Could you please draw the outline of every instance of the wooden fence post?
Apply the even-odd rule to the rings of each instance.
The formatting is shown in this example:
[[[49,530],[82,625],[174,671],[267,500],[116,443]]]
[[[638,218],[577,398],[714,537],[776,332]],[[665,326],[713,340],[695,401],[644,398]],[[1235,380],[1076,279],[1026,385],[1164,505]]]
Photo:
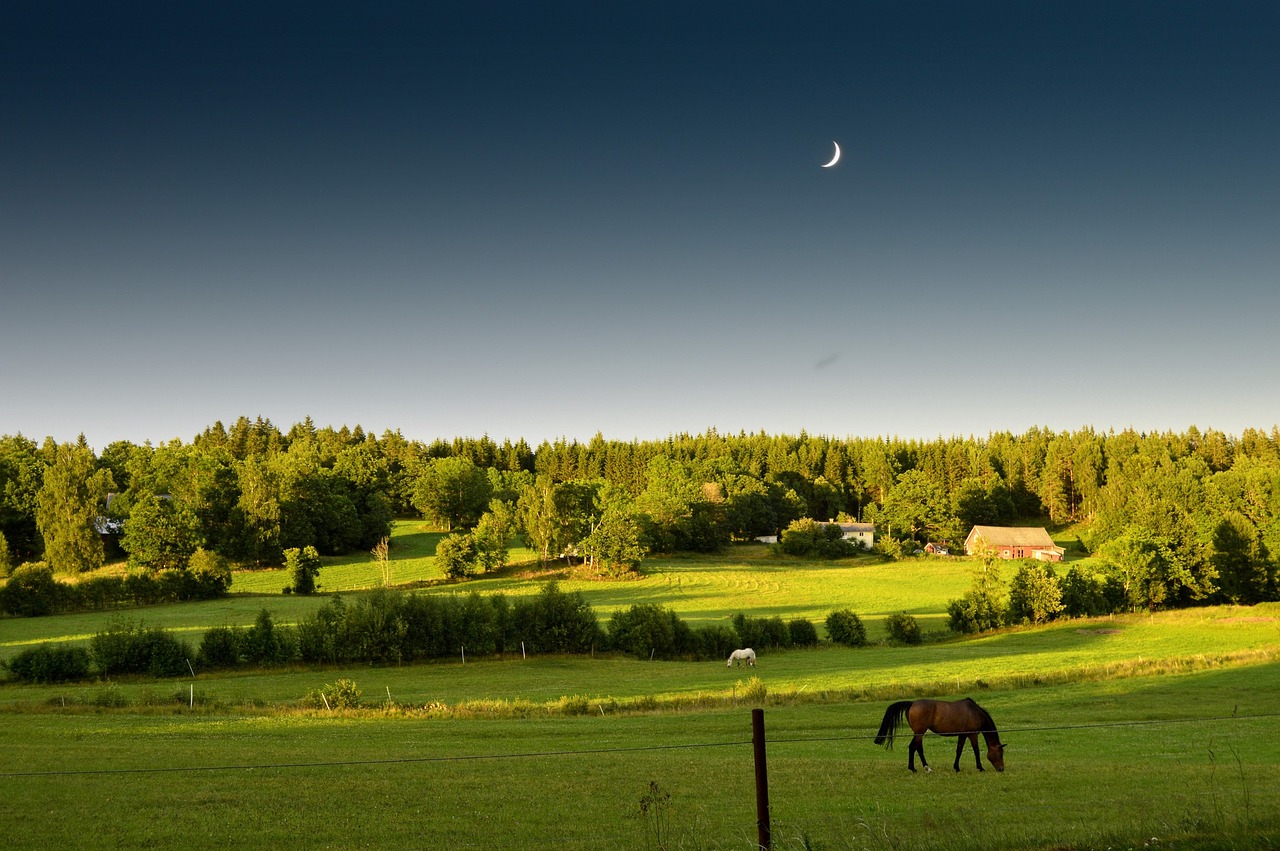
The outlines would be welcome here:
[[[771,849],[771,836],[766,759],[763,709],[756,708],[752,710],[753,744],[755,769],[758,841],[758,847],[764,851]]]

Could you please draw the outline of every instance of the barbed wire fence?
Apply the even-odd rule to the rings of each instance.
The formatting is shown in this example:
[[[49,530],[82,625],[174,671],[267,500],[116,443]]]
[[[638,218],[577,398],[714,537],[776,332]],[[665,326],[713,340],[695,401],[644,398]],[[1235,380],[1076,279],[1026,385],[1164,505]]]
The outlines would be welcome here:
[[[89,775],[176,773],[198,771],[210,772],[277,769],[326,768],[423,763],[450,763],[492,760],[535,759],[664,751],[679,751],[748,746],[754,744],[751,738],[712,742],[559,750],[520,751],[450,756],[431,756],[264,763],[241,763],[220,765],[126,767],[69,769],[53,769],[45,771],[0,771],[1,778]],[[1219,723],[1263,719],[1280,718],[1280,712],[1165,719],[1155,719],[1061,725],[1043,725],[1005,728],[998,731],[1001,735],[1093,729],[1116,729],[1202,723]],[[769,737],[768,745],[780,745],[846,741],[874,741],[875,733],[810,737]]]
[[[779,736],[765,739],[762,709],[754,709],[752,737],[711,741],[635,746],[503,752],[445,756],[410,756],[372,759],[346,759],[280,762],[252,762],[215,765],[95,767],[21,771],[0,771],[0,778],[42,778],[189,773],[207,773],[340,768],[424,764],[460,764],[480,761],[573,759],[600,756],[753,747],[756,774],[758,848],[771,849],[767,771],[764,749],[832,742],[873,742],[875,733],[855,733],[827,736]],[[1000,736],[1095,730],[1171,727],[1198,724],[1224,724],[1280,718],[1280,712],[1259,713],[1011,727],[1000,730]],[[932,738],[955,738],[930,733]]]

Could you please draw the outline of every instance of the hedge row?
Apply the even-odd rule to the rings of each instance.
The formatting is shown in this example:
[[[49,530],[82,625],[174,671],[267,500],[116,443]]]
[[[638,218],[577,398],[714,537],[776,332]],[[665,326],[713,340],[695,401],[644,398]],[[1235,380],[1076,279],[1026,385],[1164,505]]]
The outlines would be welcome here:
[[[467,655],[485,656],[516,652],[577,654],[595,650],[623,652],[642,658],[702,660],[725,659],[734,648],[750,646],[758,650],[817,644],[817,629],[806,619],[754,618],[739,614],[727,625],[692,628],[669,609],[644,603],[613,613],[606,631],[581,593],[563,593],[553,581],[534,597],[510,600],[502,595],[439,596],[380,590],[348,602],[336,596],[295,626],[277,626],[265,609],[251,627],[226,626],[209,629],[196,650],[164,631],[120,621],[92,638],[88,651],[42,646],[19,653],[7,665],[15,678],[36,683],[126,674],[175,677],[192,671],[286,664],[399,663]]]
[[[212,599],[225,596],[230,586],[231,574],[229,569],[204,571],[187,568],[164,570],[152,573],[132,573],[122,576],[94,576],[75,583],[59,582],[46,562],[26,563],[16,568],[0,591],[0,613],[26,617],[133,606]]]

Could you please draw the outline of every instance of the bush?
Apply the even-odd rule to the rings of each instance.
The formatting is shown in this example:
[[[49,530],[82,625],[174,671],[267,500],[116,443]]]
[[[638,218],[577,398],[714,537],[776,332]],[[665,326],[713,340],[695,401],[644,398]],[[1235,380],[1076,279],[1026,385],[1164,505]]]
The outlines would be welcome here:
[[[762,618],[754,618],[738,612],[731,620],[738,639],[738,647],[750,647],[758,649],[784,648],[791,646],[791,637],[787,625],[780,617]]]
[[[1040,624],[1055,619],[1064,609],[1061,586],[1052,568],[1039,564],[1023,564],[1010,582],[1009,593],[1009,603],[1005,618],[1009,624],[1029,623]]]
[[[112,676],[126,674],[137,674],[158,677],[176,676],[188,672],[188,661],[193,655],[189,645],[161,628],[147,628],[127,622],[116,621],[104,632],[96,634],[91,638],[89,652],[95,667],[102,676]]]
[[[1078,567],[1071,567],[1059,581],[1063,613],[1069,617],[1093,617],[1107,614],[1117,610],[1109,599],[1106,578],[1083,570]],[[1123,600],[1123,592],[1118,596]]]
[[[827,617],[825,623],[828,635],[833,642],[848,646],[865,646],[867,642],[865,628],[859,616],[849,609],[831,612]]]
[[[714,624],[693,631],[693,638],[696,645],[696,657],[700,659],[724,659],[735,649],[739,647],[736,632],[729,627],[721,624]]]
[[[0,607],[5,613],[26,617],[47,615],[59,609],[62,602],[64,586],[54,578],[53,569],[43,562],[22,564],[15,569],[0,592]]]
[[[444,537],[438,542],[435,552],[436,564],[448,578],[455,580],[464,579],[478,570],[478,564],[480,556],[474,536],[467,533],[454,533]]]
[[[790,643],[795,646],[804,647],[811,647],[817,645],[818,641],[817,630],[811,621],[803,618],[792,619],[788,624]]]
[[[653,604],[635,604],[627,609],[615,611],[609,622],[609,640],[612,647],[640,658],[652,658],[673,659],[679,655],[676,623],[684,624],[673,611]]]
[[[202,668],[235,668],[243,662],[244,630],[235,626],[222,626],[207,629],[197,652],[197,658]]]
[[[920,644],[922,640],[922,634],[916,618],[905,613],[890,614],[886,619],[885,624],[890,639],[903,644],[914,645]]]
[[[950,601],[947,607],[949,628],[957,633],[970,634],[995,629],[1002,625],[1004,617],[1004,606],[994,595],[980,591],[971,591],[962,598]]]
[[[789,555],[828,558],[841,558],[856,554],[860,548],[854,542],[844,539],[842,530],[838,524],[824,524],[812,519],[804,518],[792,522],[783,532],[777,548],[783,553]]]
[[[316,591],[317,585],[315,581],[321,565],[318,552],[314,546],[308,546],[304,548],[293,548],[285,550],[285,568],[289,571],[292,582],[291,589],[294,594],[309,595]]]
[[[20,681],[32,683],[57,683],[85,679],[89,675],[90,659],[88,651],[80,647],[61,647],[46,643],[20,652],[8,661],[8,667],[13,676]]]
[[[767,688],[758,676],[752,676],[745,684],[741,681],[736,682],[736,692],[738,697],[747,702],[762,705],[766,702]]]
[[[338,709],[352,709],[360,706],[362,698],[362,692],[353,681],[345,678],[337,680],[334,684],[327,684],[318,689],[310,690],[303,700],[304,704],[317,708]]]
[[[211,599],[223,596],[228,592],[232,581],[232,571],[227,559],[220,554],[198,547],[189,560],[188,569],[194,581],[196,599]]]
[[[256,619],[255,624],[244,633],[240,651],[245,661],[251,664],[268,665],[284,663],[293,658],[297,640],[289,630],[276,628],[268,610],[262,609]]]
[[[560,591],[557,583],[551,581],[533,600],[513,605],[511,615],[514,642],[524,641],[529,649],[541,652],[587,652],[602,642],[603,634],[594,611],[580,592],[566,593]]]

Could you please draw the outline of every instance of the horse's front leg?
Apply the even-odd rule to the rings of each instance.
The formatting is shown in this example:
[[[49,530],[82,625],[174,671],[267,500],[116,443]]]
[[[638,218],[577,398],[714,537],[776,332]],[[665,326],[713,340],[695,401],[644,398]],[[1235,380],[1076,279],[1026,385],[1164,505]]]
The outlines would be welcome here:
[[[969,735],[969,739],[972,744],[972,748],[975,756],[976,765],[978,771],[984,771],[978,745],[978,735],[975,733]],[[958,769],[958,756],[957,758],[957,771]]]
[[[957,737],[957,747],[953,767],[956,772],[960,772],[960,760],[964,750],[967,736],[961,735]]]

